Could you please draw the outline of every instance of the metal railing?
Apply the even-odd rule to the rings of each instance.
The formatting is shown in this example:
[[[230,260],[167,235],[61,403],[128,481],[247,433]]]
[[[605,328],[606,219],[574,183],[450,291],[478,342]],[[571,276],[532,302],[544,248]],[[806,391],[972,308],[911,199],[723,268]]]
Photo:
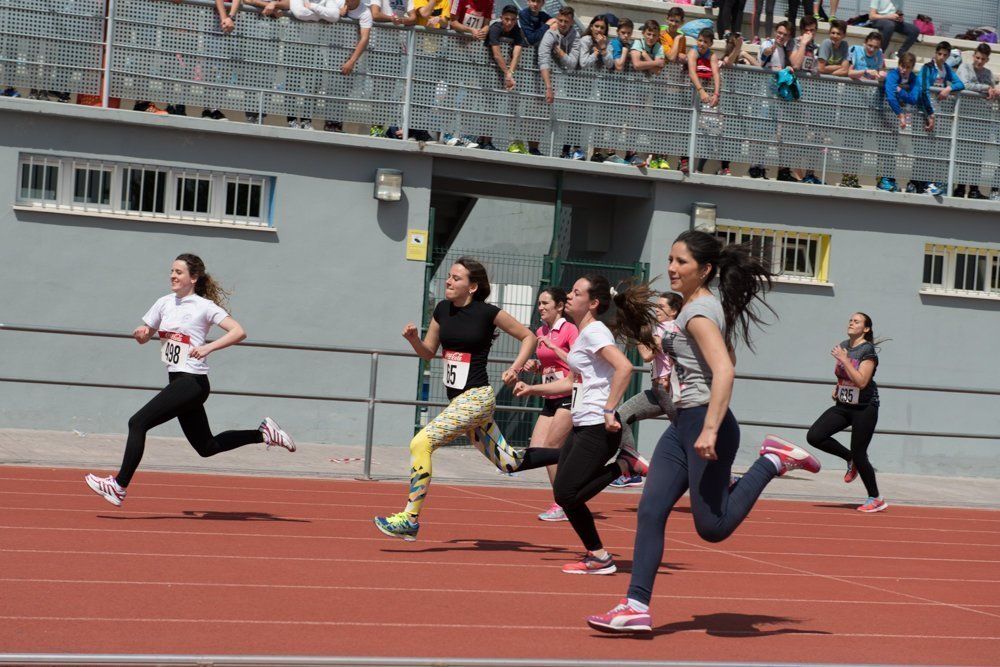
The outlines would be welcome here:
[[[445,401],[382,398],[378,396],[378,379],[379,361],[381,357],[405,357],[417,360],[417,355],[411,351],[259,341],[243,341],[241,347],[364,355],[369,356],[369,383],[367,395],[357,396],[334,394],[302,394],[239,390],[213,389],[215,395],[356,403],[366,404],[367,416],[364,449],[363,479],[372,479],[371,473],[374,441],[375,405],[446,407]],[[132,336],[118,332],[0,323],[0,332],[15,332],[77,336],[132,340]],[[0,377],[0,382],[77,387],[159,391],[162,386],[131,385],[53,378]],[[913,385],[883,382],[879,384],[880,389],[992,396],[1000,396],[1000,389],[945,387],[929,385]],[[933,432],[886,428],[877,428],[875,433],[884,435],[915,436],[980,440],[1000,440],[1000,434],[986,434],[955,432]],[[737,380],[750,381],[831,386],[830,379],[750,374],[736,374]],[[757,426],[769,428],[806,430],[811,424],[804,424],[740,419],[743,426]],[[522,405],[497,405],[496,411],[539,413],[541,409]],[[508,365],[514,360],[492,358],[488,363]],[[637,373],[647,373],[649,368],[635,367]]]
[[[249,10],[238,15],[235,33],[221,34],[213,7],[203,0],[175,4],[162,0],[108,0],[107,26],[104,21],[104,0],[73,0],[55,12],[46,0],[26,0],[0,12],[0,74],[7,85],[242,111],[261,122],[266,113],[400,129],[404,136],[412,130],[490,137],[499,148],[517,140],[538,141],[543,154],[555,155],[565,145],[689,157],[693,168],[699,157],[770,166],[815,170],[819,176],[841,173],[1000,187],[1000,101],[967,94],[936,102],[937,128],[925,132],[921,114],[915,114],[911,126],[902,132],[878,85],[833,77],[800,77],[802,99],[791,103],[773,95],[771,72],[744,67],[724,68],[719,109],[700,109],[682,67],[673,64],[653,78],[634,72],[553,71],[555,102],[547,105],[531,48],[524,50],[514,89],[507,92],[482,43],[448,31],[375,24],[368,49],[349,76],[340,73],[359,36],[356,24],[345,20],[332,25],[268,18]]]

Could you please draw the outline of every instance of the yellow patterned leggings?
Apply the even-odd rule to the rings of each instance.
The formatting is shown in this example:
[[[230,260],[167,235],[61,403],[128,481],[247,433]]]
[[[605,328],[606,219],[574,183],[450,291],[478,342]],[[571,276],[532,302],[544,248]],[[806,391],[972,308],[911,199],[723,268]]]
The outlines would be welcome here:
[[[432,454],[437,448],[450,442],[461,435],[468,434],[473,444],[499,469],[506,472],[508,466],[516,468],[519,457],[504,441],[496,442],[485,436],[484,432],[492,423],[496,400],[494,390],[489,386],[469,389],[453,399],[450,404],[413,438],[410,444],[411,466],[409,496],[405,511],[412,521],[416,521],[426,497],[432,476]],[[478,428],[480,433],[472,435]]]

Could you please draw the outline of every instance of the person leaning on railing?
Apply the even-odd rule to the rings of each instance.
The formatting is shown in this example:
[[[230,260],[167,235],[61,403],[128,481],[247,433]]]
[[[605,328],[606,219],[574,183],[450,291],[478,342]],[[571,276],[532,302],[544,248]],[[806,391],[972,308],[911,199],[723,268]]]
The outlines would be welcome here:
[[[492,61],[496,64],[498,73],[502,79],[501,84],[504,90],[511,91],[517,86],[514,76],[523,48],[526,44],[525,37],[517,21],[518,11],[514,5],[509,4],[503,7],[500,19],[489,26],[485,42]],[[507,151],[513,153],[527,153],[522,141],[507,137],[511,140]],[[496,150],[491,136],[482,136],[479,144],[485,149]],[[511,49],[509,63],[504,54],[504,46]],[[503,104],[510,104],[510,98],[505,96]]]
[[[555,28],[557,22],[555,18],[543,11],[544,0],[527,0],[527,6],[519,11],[518,17],[519,25],[529,46],[538,46],[546,33],[551,29]]]
[[[957,73],[968,91],[984,95],[989,100],[997,99],[1000,95],[1000,87],[997,86],[994,73],[985,66],[991,56],[991,46],[986,43],[980,43],[977,47],[972,60],[964,62],[959,66]],[[968,197],[972,199],[983,199],[987,198],[980,191],[977,185],[972,185],[968,190]],[[960,183],[952,194],[956,197],[966,197],[966,185]],[[989,199],[1000,201],[1000,189],[992,187]],[[995,141],[991,150],[996,150]]]
[[[887,74],[884,83],[884,91],[887,104],[897,118],[899,129],[906,129],[911,121],[910,114],[904,105],[911,105],[923,109],[926,114],[925,130],[929,132],[934,128],[933,107],[927,94],[920,85],[917,77],[913,72],[916,60],[912,53],[905,53],[898,59],[898,66]],[[881,176],[876,189],[893,192],[899,191],[895,177]]]

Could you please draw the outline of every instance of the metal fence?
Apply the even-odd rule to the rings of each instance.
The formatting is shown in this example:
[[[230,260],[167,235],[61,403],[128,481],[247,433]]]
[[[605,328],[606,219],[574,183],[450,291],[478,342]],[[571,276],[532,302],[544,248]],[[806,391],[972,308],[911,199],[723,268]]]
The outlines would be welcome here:
[[[878,85],[832,77],[800,77],[802,99],[788,102],[773,94],[771,72],[741,67],[724,69],[720,108],[701,109],[682,68],[673,64],[657,77],[634,73],[553,70],[554,104],[546,104],[533,49],[525,49],[513,89],[507,92],[482,43],[449,31],[400,28],[377,23],[367,50],[349,76],[340,72],[358,38],[358,25],[345,20],[333,25],[267,18],[251,11],[240,13],[234,34],[220,33],[213,7],[203,0],[176,5],[165,0],[108,0],[109,43],[103,44],[103,0],[75,0],[56,9],[50,0],[29,0],[6,7],[0,18],[2,84],[92,94],[105,87],[105,95],[259,114],[274,114],[450,134],[492,137],[498,148],[516,140],[538,141],[543,154],[556,155],[566,145],[692,158],[725,159],[739,163],[815,170],[820,177],[841,173],[1000,187],[1000,101],[969,94],[935,102],[937,125],[932,133],[923,130],[923,113],[914,113],[912,125],[901,132]]]

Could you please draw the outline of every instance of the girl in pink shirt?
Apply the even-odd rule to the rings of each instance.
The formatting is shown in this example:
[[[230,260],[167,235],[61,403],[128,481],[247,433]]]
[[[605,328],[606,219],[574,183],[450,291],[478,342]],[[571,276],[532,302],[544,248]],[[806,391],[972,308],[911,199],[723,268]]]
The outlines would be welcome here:
[[[569,350],[579,333],[575,325],[565,319],[566,291],[558,287],[548,287],[539,294],[537,306],[542,322],[536,333],[538,340],[536,352],[537,358],[529,361],[524,369],[540,374],[544,383],[555,382],[571,374],[565,359]],[[557,449],[561,447],[572,427],[570,408],[571,393],[545,398],[542,411],[533,430],[529,446]],[[548,509],[537,516],[544,521],[563,521],[568,520],[559,504],[553,503]],[[556,465],[547,466],[550,483],[555,479]]]

